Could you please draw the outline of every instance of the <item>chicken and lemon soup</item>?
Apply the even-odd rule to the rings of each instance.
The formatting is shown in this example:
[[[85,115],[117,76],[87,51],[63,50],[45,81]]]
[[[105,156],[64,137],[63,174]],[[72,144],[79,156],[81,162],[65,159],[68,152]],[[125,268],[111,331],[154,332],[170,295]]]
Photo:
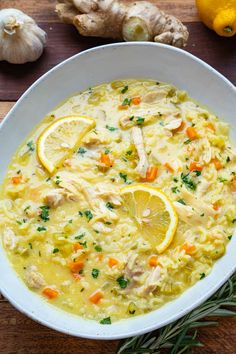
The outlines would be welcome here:
[[[14,268],[29,288],[63,310],[107,324],[117,320],[142,314],[155,309],[174,298],[209,273],[215,261],[225,253],[226,246],[232,236],[236,219],[236,154],[229,140],[229,126],[189,98],[186,93],[166,84],[148,80],[122,80],[90,88],[70,98],[46,116],[15,154],[10,165],[1,191],[0,210],[0,225],[3,245]]]

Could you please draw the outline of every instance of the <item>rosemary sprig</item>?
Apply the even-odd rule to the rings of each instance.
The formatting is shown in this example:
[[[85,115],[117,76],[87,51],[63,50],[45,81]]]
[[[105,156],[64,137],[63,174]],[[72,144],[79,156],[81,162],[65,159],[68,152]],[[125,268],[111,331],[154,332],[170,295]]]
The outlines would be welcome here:
[[[236,275],[233,275],[212,297],[192,311],[178,320],[158,330],[143,335],[130,338],[123,341],[120,344],[117,354],[161,354],[163,349],[169,349],[169,354],[181,354],[185,353],[191,354],[194,347],[202,347],[205,345],[198,340],[198,335],[197,328],[218,325],[216,318],[218,317],[231,316],[236,316],[236,310],[232,307],[236,307]],[[213,316],[214,320],[210,320]]]

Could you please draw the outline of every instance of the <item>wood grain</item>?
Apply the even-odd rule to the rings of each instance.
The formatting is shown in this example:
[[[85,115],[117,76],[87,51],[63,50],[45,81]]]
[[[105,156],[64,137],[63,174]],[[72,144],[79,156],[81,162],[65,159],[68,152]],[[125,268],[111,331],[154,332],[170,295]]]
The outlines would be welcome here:
[[[48,34],[48,45],[41,58],[37,61],[33,63],[28,63],[24,65],[13,65],[6,62],[0,62],[0,100],[17,100],[20,96],[34,81],[51,68],[60,62],[73,55],[86,49],[111,42],[110,40],[84,37],[80,36],[72,26],[60,23],[40,23]],[[206,28],[201,23],[193,22],[187,24],[190,32],[190,39],[186,50],[204,60],[230,79],[236,84],[236,38],[223,38],[218,36],[213,32]]]
[[[0,102],[0,121],[1,121],[12,107],[13,106],[15,102]]]
[[[13,309],[11,305],[7,302],[0,302],[0,354],[7,354],[68,354],[114,354],[117,346],[117,341],[96,341],[81,339],[56,332],[31,320],[27,317]]]
[[[38,21],[45,22],[57,22],[58,18],[54,10],[55,8],[56,0],[7,0],[0,0],[0,9],[10,7],[16,8],[23,11],[32,16]],[[157,0],[152,0],[152,2],[156,3],[160,9],[178,17],[181,21],[190,22],[194,21],[198,21],[198,17],[196,8],[194,0]],[[126,0],[128,2],[132,0]]]

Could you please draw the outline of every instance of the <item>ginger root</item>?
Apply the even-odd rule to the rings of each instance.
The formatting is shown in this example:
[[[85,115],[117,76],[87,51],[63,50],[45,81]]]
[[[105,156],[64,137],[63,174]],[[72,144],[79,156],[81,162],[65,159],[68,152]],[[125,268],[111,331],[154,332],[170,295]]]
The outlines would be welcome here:
[[[151,2],[145,1],[132,1],[128,2],[116,0],[58,0],[59,3],[56,6],[56,11],[60,19],[66,23],[73,24],[82,36],[91,36],[107,38],[120,39],[127,41],[151,41],[168,44],[178,47],[183,47],[187,44],[188,36],[188,30],[178,19],[173,16],[166,14]]]

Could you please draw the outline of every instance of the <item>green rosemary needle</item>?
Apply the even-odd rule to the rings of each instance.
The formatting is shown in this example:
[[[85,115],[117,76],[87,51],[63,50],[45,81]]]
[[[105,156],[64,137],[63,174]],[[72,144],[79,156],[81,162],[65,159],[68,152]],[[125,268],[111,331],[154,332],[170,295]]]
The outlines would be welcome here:
[[[168,354],[191,354],[194,347],[202,347],[205,345],[198,340],[198,335],[197,328],[218,325],[218,321],[214,320],[218,317],[231,316],[236,316],[236,311],[234,307],[236,306],[236,275],[233,275],[212,297],[192,311],[180,319],[158,330],[139,336],[129,338],[121,342],[117,352],[117,354],[161,354],[163,349],[169,349]],[[210,321],[211,317],[215,317],[213,321]],[[207,317],[207,321],[203,319]]]

